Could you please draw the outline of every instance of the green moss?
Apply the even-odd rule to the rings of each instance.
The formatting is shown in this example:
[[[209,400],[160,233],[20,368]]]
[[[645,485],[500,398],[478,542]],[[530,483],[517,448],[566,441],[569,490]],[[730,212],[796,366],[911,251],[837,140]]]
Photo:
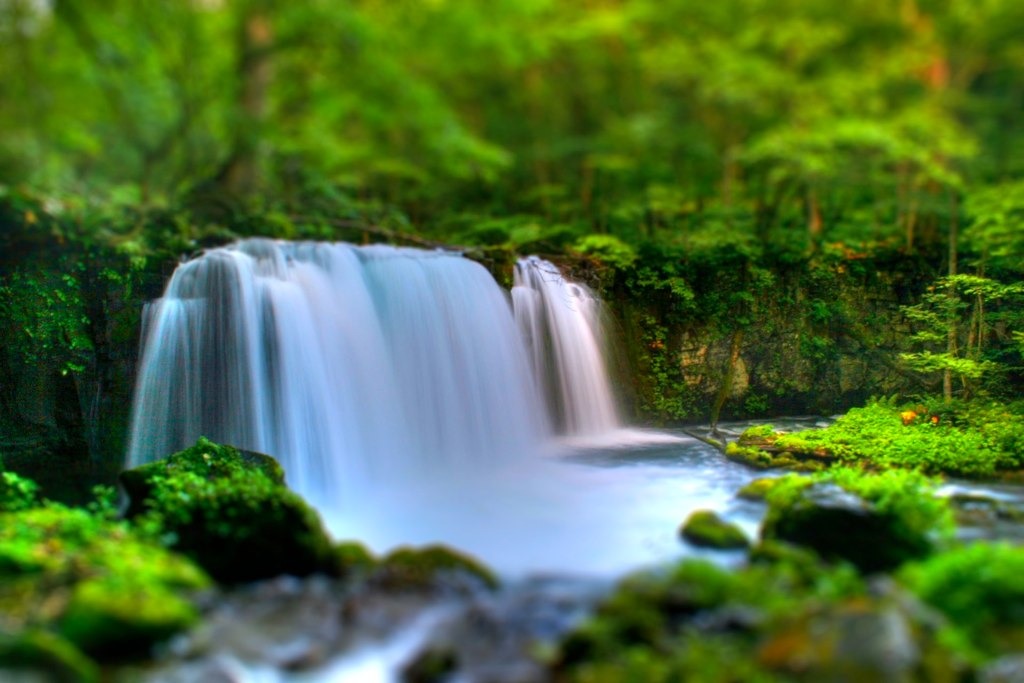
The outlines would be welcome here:
[[[322,571],[331,572],[335,565],[331,541],[317,513],[296,494],[270,479],[262,470],[239,470],[210,480],[188,471],[151,479],[152,492],[145,504],[147,512],[140,522],[158,533],[174,549],[191,557],[216,579],[223,582],[241,582],[287,574],[302,576]]]
[[[129,656],[133,653],[145,652],[147,647],[191,626],[198,620],[198,613],[192,604],[164,586],[145,581],[132,576],[119,575],[79,582],[74,588],[67,606],[57,625],[58,631],[85,651],[98,656]]]
[[[0,674],[7,672],[31,672],[44,676],[44,680],[60,683],[94,683],[100,681],[100,672],[96,664],[69,642],[53,633],[44,630],[30,629],[18,634],[0,633]]]
[[[745,500],[756,501],[764,501],[769,493],[780,480],[774,477],[763,477],[754,480],[742,487],[737,493],[737,497]]]
[[[264,454],[236,449],[231,446],[215,443],[201,436],[194,445],[160,460],[123,471],[119,478],[130,498],[132,506],[128,513],[132,516],[144,510],[144,503],[152,494],[154,481],[182,475],[191,475],[210,480],[229,478],[244,472],[259,471],[274,484],[284,485],[284,472],[279,463],[272,457]]]
[[[455,573],[471,576],[479,580],[488,588],[495,588],[500,584],[493,572],[473,558],[442,545],[434,545],[421,548],[398,548],[383,559],[377,571],[378,578],[400,587],[417,587],[428,586],[441,575]]]
[[[363,544],[354,541],[338,543],[332,550],[337,563],[336,573],[341,576],[346,576],[370,571],[377,565],[377,561],[370,552]]]
[[[855,573],[845,568],[827,568],[810,556],[802,566],[794,567],[786,560],[752,566],[733,572],[704,561],[686,560],[667,572],[647,572],[628,577],[598,608],[595,614],[563,639],[555,660],[556,679],[572,681],[771,681],[780,679],[758,663],[758,643],[782,621],[825,600],[836,600],[864,594],[864,586]]]
[[[983,657],[998,653],[1024,649],[1024,549],[1003,543],[995,544],[977,543],[948,551],[904,567],[899,574],[900,580],[925,601],[946,614],[954,628],[961,632],[977,654]]]
[[[56,628],[71,641],[92,654],[135,654],[191,624],[196,614],[184,595],[210,585],[207,576],[186,558],[171,553],[122,522],[78,508],[68,508],[51,503],[39,508],[0,514],[0,600],[7,623],[17,628],[36,627]]]
[[[691,514],[681,528],[680,533],[685,540],[696,546],[719,549],[738,549],[748,547],[749,542],[746,536],[737,526],[722,519],[714,511],[700,510]]]
[[[727,445],[725,454],[727,458],[733,461],[759,469],[770,469],[780,466],[772,455],[757,448],[745,446],[732,442]]]
[[[896,470],[877,474],[867,474],[847,468],[839,468],[811,477],[788,476],[781,479],[766,495],[769,506],[762,529],[762,536],[767,539],[779,539],[811,547],[828,559],[842,559],[852,562],[866,572],[891,569],[909,560],[925,556],[934,549],[936,539],[951,536],[953,529],[952,516],[946,501],[934,496],[935,482],[919,473]]]
[[[742,446],[750,443],[761,443],[776,436],[774,426],[770,424],[757,425],[747,428],[740,436],[738,441]]]

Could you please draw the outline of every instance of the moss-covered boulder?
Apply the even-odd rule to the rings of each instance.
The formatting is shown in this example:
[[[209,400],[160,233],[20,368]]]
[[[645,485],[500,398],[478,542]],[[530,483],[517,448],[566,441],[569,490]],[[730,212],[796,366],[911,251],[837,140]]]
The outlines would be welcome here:
[[[154,541],[105,514],[50,503],[42,507],[0,514],[0,626],[16,634],[27,629],[47,629],[57,632],[90,655],[121,658],[146,654],[150,646],[193,624],[199,618],[189,595],[210,585],[209,577],[187,558],[169,552]]]
[[[129,512],[130,516],[140,516],[140,523],[156,527],[174,549],[191,557],[218,581],[230,583],[251,581],[285,574],[303,576],[319,572],[337,573],[338,558],[318,514],[299,496],[284,486],[281,468],[270,456],[245,452],[200,439],[195,446],[163,460],[122,473],[122,481],[133,500]]]
[[[906,561],[924,557],[933,550],[936,536],[951,533],[951,518],[945,502],[933,496],[933,483],[918,473],[897,471],[870,475],[847,469],[838,469],[813,478],[790,475],[779,482],[768,494],[769,509],[762,528],[762,538],[785,541],[812,548],[824,558],[849,561],[865,573],[894,569]]]
[[[1012,652],[1024,652],[1024,549],[1004,543],[979,543],[947,551],[901,568],[899,579],[924,601],[945,614],[953,626],[961,633],[977,655],[982,658]]]
[[[713,511],[705,510],[698,510],[690,515],[680,529],[680,534],[683,539],[692,544],[699,547],[718,549],[742,549],[749,546],[749,542],[746,536],[739,527],[723,519]]]
[[[758,502],[762,502],[766,500],[768,494],[780,480],[774,477],[761,477],[750,482],[741,488],[736,494],[738,498],[749,501]]]
[[[335,566],[335,570],[331,573],[341,577],[349,577],[368,573],[377,565],[377,561],[369,550],[362,543],[351,541],[337,543],[333,550]]]
[[[492,571],[478,561],[464,554],[442,545],[432,545],[420,548],[398,548],[385,557],[373,572],[372,580],[376,583],[400,589],[420,590],[426,588],[437,588],[439,584],[455,582],[461,585],[468,581],[470,586],[477,585],[492,589],[500,584]]]
[[[53,633],[39,629],[31,629],[17,634],[0,632],[0,680],[31,681],[35,680],[56,683],[95,683],[101,680],[98,666],[67,640]]]
[[[201,436],[193,446],[173,454],[164,459],[123,471],[120,475],[120,481],[129,497],[128,517],[144,512],[146,501],[152,497],[157,480],[184,474],[192,474],[207,479],[225,478],[239,473],[259,471],[272,482],[279,485],[285,485],[283,468],[272,456],[216,443]]]

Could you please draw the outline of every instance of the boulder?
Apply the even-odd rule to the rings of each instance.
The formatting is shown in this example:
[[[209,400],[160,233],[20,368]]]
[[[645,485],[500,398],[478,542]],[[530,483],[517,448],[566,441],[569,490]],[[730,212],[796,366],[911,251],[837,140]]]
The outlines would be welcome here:
[[[690,515],[680,529],[680,534],[683,539],[692,544],[699,547],[719,549],[743,549],[749,547],[749,541],[740,528],[718,516],[715,512],[707,510],[698,510]]]
[[[443,589],[472,590],[480,587],[491,589],[498,588],[498,580],[492,571],[473,558],[442,545],[434,545],[421,548],[398,548],[384,558],[370,576],[374,585],[385,585],[401,590]]]
[[[877,506],[831,482],[820,481],[806,486],[794,495],[781,499],[770,497],[770,507],[762,528],[762,538],[780,540],[812,548],[828,560],[839,559],[849,561],[864,573],[890,570],[909,560],[923,557],[931,551],[932,543],[925,531],[908,525],[897,515],[880,511]]]
[[[122,473],[121,480],[132,499],[128,513],[130,517],[144,517],[145,523],[155,525],[174,549],[191,557],[218,581],[228,583],[247,582],[286,574],[304,576],[319,572],[337,573],[340,561],[318,514],[299,496],[284,486],[283,471],[271,456],[242,451],[200,439],[196,445],[164,460],[142,466]]]
[[[190,596],[210,585],[209,578],[187,558],[173,554],[129,527],[126,523],[76,508],[68,508],[52,503],[42,507],[0,514],[0,603],[3,609],[2,624],[17,634],[31,634],[35,628],[54,629],[76,647],[96,657],[132,657],[147,653],[152,645],[192,625],[199,618]],[[40,643],[34,636],[25,642]]]

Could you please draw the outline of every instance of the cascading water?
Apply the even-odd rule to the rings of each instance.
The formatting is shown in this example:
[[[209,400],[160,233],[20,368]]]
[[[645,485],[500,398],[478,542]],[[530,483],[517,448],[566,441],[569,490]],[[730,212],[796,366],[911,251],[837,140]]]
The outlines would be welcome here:
[[[542,383],[552,413],[561,431],[571,435],[590,435],[610,432],[620,426],[612,390],[604,361],[600,300],[582,284],[567,281],[552,263],[533,256],[521,260],[516,264],[512,294],[516,321],[528,347],[535,377]]]
[[[387,247],[250,240],[210,251],[176,269],[164,296],[149,306],[129,447],[129,466],[151,461],[191,444],[200,435],[248,449],[271,453],[282,462],[291,486],[322,508],[352,501],[367,482],[396,480],[514,459],[537,451],[546,434],[545,419],[505,294],[481,265],[451,253]]]
[[[598,301],[589,291],[562,278],[552,265],[534,257],[519,262],[511,298],[481,265],[450,252],[346,244],[287,243],[256,239],[209,251],[177,268],[163,297],[148,306],[127,463],[132,466],[163,457],[203,437],[271,454],[283,464],[289,485],[316,506],[337,538],[357,538],[379,553],[402,544],[443,542],[471,552],[507,575],[570,570],[607,576],[680,552],[675,530],[688,510],[729,499],[747,474],[732,470],[699,442],[669,434],[620,429],[602,356]],[[662,464],[688,462],[688,469],[668,469]],[[583,439],[551,439],[559,432]],[[643,452],[642,466],[629,459]]]

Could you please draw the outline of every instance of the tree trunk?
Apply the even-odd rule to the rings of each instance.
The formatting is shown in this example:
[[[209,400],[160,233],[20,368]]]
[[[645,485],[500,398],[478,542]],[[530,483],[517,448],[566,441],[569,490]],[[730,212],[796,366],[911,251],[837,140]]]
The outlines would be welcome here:
[[[236,104],[238,116],[232,153],[221,174],[222,186],[228,193],[235,195],[249,194],[257,189],[260,181],[259,154],[260,132],[266,113],[267,93],[271,79],[271,47],[273,39],[272,23],[263,8],[254,7],[243,17],[239,34],[239,58],[237,69],[239,84],[238,99]]]
[[[745,330],[741,327],[734,330],[731,340],[729,358],[724,377],[713,406],[710,418],[712,433],[716,432],[721,410],[729,396],[731,392],[741,351]]]
[[[956,276],[958,269],[958,253],[957,249],[958,233],[958,211],[957,198],[955,192],[951,192],[949,235],[949,262],[948,273],[950,277]],[[947,346],[947,352],[951,358],[956,356],[957,348],[958,325],[955,308],[952,304],[948,323]],[[948,405],[952,400],[952,372],[948,367],[943,373],[943,392],[944,400]],[[950,286],[946,294],[952,299],[958,297],[954,286]]]

